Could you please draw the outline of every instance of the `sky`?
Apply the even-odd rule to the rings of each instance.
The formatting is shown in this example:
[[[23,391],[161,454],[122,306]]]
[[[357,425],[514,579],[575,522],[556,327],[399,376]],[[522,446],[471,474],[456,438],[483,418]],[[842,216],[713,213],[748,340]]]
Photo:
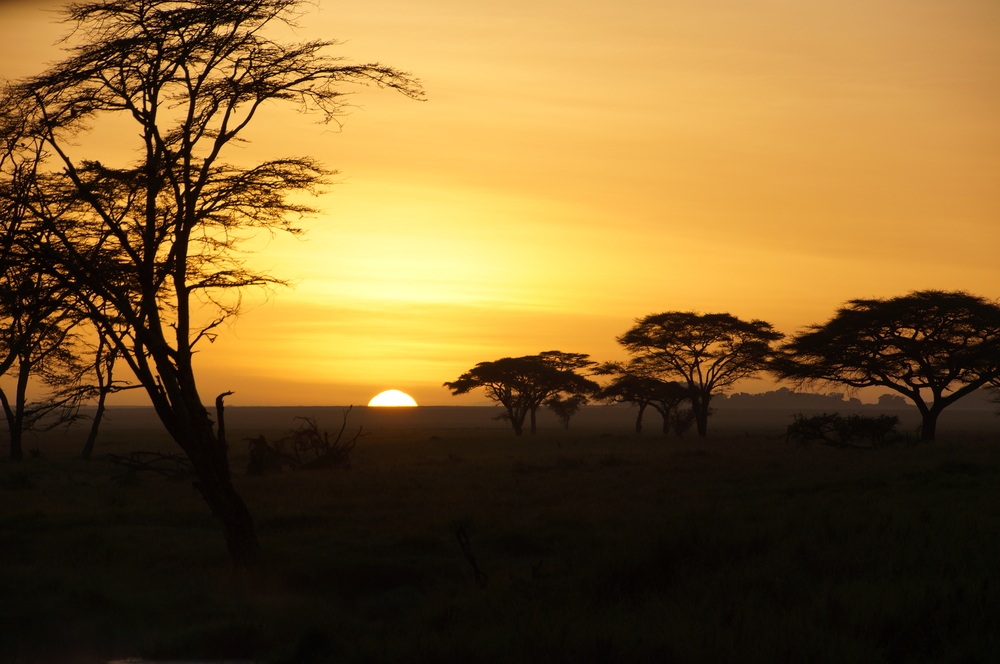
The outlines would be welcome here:
[[[764,319],[786,334],[830,318],[838,306],[853,298],[890,297],[921,289],[965,290],[994,300],[1000,296],[1000,8],[996,0],[673,0],[666,2],[383,0],[349,3],[316,0],[295,29],[275,34],[287,40],[334,39],[343,42],[331,52],[354,62],[381,62],[411,73],[423,82],[427,101],[412,101],[390,91],[359,87],[340,126],[316,124],[317,118],[272,108],[248,133],[247,159],[310,155],[340,172],[330,193],[309,202],[322,211],[304,222],[306,238],[263,238],[251,263],[293,283],[266,296],[248,293],[246,313],[200,354],[198,368],[203,397],[232,389],[231,405],[361,405],[383,389],[402,389],[423,405],[482,404],[482,393],[453,398],[442,386],[479,362],[549,350],[588,353],[598,361],[625,359],[615,338],[646,314],[678,310]],[[65,31],[48,11],[61,3],[0,0],[0,77],[28,76],[61,56],[55,41]],[[767,379],[738,385],[738,391],[761,392],[775,385]],[[119,398],[143,402],[135,391]]]

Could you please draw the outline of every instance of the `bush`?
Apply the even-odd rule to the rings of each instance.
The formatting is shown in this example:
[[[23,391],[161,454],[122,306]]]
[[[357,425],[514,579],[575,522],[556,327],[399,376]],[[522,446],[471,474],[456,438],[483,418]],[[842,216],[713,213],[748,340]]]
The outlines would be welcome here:
[[[359,438],[367,434],[359,427],[355,433],[344,435],[351,407],[344,411],[342,424],[335,438],[331,440],[328,432],[320,432],[314,419],[306,417],[296,417],[295,419],[304,421],[302,425],[274,443],[270,445],[263,435],[256,438],[248,438],[250,457],[247,469],[247,475],[261,475],[272,472],[279,472],[285,468],[306,469],[350,468],[350,456]]]
[[[867,447],[878,449],[892,446],[900,442],[910,442],[910,437],[895,430],[900,421],[897,416],[884,415],[872,416],[855,415],[843,416],[837,413],[830,414],[824,413],[809,417],[799,414],[793,416],[794,421],[786,430],[786,440],[793,440],[803,445],[814,441],[837,447]]]

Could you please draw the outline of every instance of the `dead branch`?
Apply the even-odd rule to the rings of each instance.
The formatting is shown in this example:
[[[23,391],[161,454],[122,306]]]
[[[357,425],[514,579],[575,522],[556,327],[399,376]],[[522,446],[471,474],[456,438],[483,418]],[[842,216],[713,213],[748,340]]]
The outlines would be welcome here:
[[[115,479],[120,480],[128,476],[136,476],[142,473],[153,473],[172,479],[178,479],[188,476],[193,470],[191,462],[182,454],[163,454],[158,452],[134,451],[124,455],[108,454],[107,458],[109,462],[124,469],[123,473]]]
[[[465,558],[473,570],[474,578],[477,584],[481,589],[485,589],[488,581],[488,574],[480,569],[472,552],[468,534],[468,523],[459,521],[453,521],[452,526],[454,534]]]
[[[220,444],[227,448],[228,448],[225,432],[224,405],[224,398],[235,393],[231,391],[227,391],[218,395],[215,401],[218,422],[217,431],[217,436]]]
[[[352,435],[347,430],[347,421],[352,408],[344,410],[341,426],[335,438],[331,439],[329,433],[325,431],[321,432],[315,419],[308,417],[297,417],[303,424],[272,444],[268,443],[264,436],[246,439],[250,446],[250,459],[247,470],[248,475],[257,475],[291,468],[295,470],[307,470],[333,468],[350,468],[350,455],[361,437],[367,435],[360,426]]]

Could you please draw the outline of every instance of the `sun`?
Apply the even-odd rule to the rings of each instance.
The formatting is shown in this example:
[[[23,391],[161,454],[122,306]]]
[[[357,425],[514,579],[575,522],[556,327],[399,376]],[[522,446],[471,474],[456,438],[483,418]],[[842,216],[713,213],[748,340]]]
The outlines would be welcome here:
[[[388,390],[382,392],[371,399],[368,404],[369,407],[413,407],[418,405],[412,397],[402,391],[396,390]]]

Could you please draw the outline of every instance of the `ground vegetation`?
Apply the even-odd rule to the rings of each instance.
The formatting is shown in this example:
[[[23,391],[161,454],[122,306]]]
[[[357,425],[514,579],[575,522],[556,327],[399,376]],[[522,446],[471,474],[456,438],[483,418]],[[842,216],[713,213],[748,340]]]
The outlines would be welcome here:
[[[636,662],[803,661],[818,662],[988,662],[1000,655],[1000,638],[992,627],[1000,613],[996,560],[1000,552],[1000,499],[992,489],[1000,479],[995,429],[986,436],[954,416],[941,424],[941,445],[862,450],[785,442],[782,419],[747,437],[739,423],[715,424],[711,442],[691,437],[668,447],[652,438],[629,435],[630,415],[610,430],[599,424],[563,431],[555,421],[528,444],[500,430],[450,428],[446,413],[423,429],[377,429],[353,450],[352,468],[234,478],[260,524],[263,563],[249,573],[235,573],[197,496],[178,481],[148,472],[117,482],[118,467],[80,461],[76,443],[48,433],[45,457],[0,463],[0,562],[5,570],[0,586],[0,661],[82,663],[141,657],[154,660],[246,660],[266,662]],[[139,439],[152,451],[170,439],[150,423],[146,428],[109,429],[101,446],[116,454],[132,450]],[[257,434],[241,425],[238,411],[228,418],[233,439]],[[270,438],[282,435],[288,423],[283,419],[260,431]],[[234,451],[234,463],[247,461],[243,447]]]
[[[867,447],[875,449],[891,446],[904,442],[910,443],[914,440],[896,430],[901,420],[898,416],[885,414],[870,416],[854,414],[843,416],[838,413],[822,414],[807,416],[800,414],[795,415],[785,434],[786,439],[803,444],[816,442],[837,447]]]

